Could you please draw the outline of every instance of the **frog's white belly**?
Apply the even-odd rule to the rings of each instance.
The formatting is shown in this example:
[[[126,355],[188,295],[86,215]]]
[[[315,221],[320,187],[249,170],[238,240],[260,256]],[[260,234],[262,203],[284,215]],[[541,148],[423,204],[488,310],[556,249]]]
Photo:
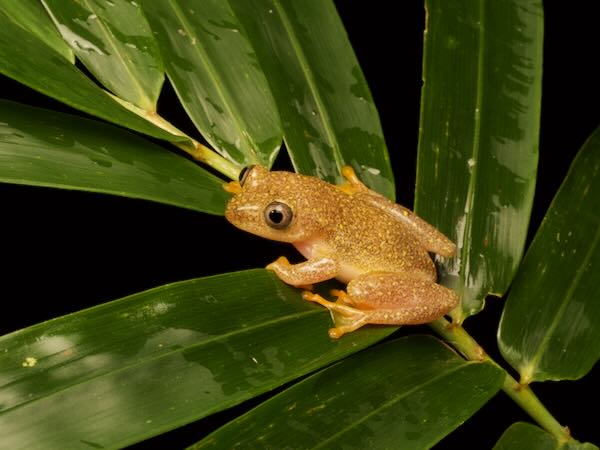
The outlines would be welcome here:
[[[307,260],[323,258],[330,258],[332,253],[331,248],[321,241],[313,241],[309,242],[306,241],[302,242],[292,243]],[[364,270],[349,264],[346,264],[338,260],[335,261],[340,265],[340,270],[338,274],[335,278],[340,281],[347,284],[353,279],[367,272]]]

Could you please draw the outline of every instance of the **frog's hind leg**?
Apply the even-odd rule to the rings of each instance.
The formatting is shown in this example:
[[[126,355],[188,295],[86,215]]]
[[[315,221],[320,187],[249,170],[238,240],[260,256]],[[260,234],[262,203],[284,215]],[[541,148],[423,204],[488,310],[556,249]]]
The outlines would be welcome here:
[[[428,280],[408,278],[394,273],[374,273],[361,276],[353,280],[348,284],[347,293],[338,290],[331,293],[339,298],[336,303],[325,300],[319,295],[308,292],[304,293],[304,299],[316,302],[329,309],[336,327],[329,330],[329,335],[333,338],[338,338],[344,334],[355,330],[366,324],[409,325],[427,323],[439,318],[446,314],[458,304],[458,297],[452,290]]]
[[[458,295],[453,291],[432,281],[421,278],[412,278],[394,273],[371,273],[359,277],[351,281],[347,287],[348,299],[346,303],[366,312],[370,313],[369,323],[408,325],[428,323],[441,317],[458,305]]]

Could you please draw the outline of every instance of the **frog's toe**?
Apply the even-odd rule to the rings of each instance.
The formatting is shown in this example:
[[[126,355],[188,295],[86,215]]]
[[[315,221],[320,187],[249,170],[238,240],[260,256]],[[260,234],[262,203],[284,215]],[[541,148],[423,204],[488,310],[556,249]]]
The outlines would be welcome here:
[[[343,297],[347,295],[345,291],[336,289],[332,289],[329,291],[331,295],[339,299],[341,297]]]
[[[351,316],[346,315],[337,311],[330,310],[331,314],[336,327],[329,329],[328,333],[331,339],[338,339],[344,334],[352,332],[369,323],[367,315],[359,311]]]
[[[326,300],[318,294],[315,293],[307,290],[305,290],[302,294],[303,299],[309,301],[313,302],[318,303],[327,308],[331,308],[331,305],[335,305],[335,304]]]
[[[328,330],[328,334],[331,339],[338,339],[344,334],[346,334],[340,328],[336,327],[335,328],[331,328]]]
[[[285,256],[280,256],[278,259],[269,264],[265,267],[268,270],[275,271],[282,266],[290,266],[290,264],[288,260]]]

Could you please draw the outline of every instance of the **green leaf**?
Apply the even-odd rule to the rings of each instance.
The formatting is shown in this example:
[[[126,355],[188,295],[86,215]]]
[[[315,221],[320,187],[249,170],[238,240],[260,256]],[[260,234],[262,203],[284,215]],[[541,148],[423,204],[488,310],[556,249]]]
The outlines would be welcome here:
[[[295,2],[275,0],[228,0],[248,32],[276,99],[285,132],[284,139],[296,171],[317,176],[331,182],[341,182],[340,168],[345,165],[352,165],[363,182],[391,199],[395,196],[393,177],[378,114],[363,75],[332,0],[306,0]]]
[[[363,330],[333,342],[326,334],[330,316],[320,308],[302,300],[298,290],[285,285],[265,269],[216,276],[171,284],[36,325],[0,338],[0,448],[21,449],[45,449],[93,447],[116,448],[156,435],[234,405],[359,350],[389,334],[389,328]]]
[[[48,15],[39,0],[21,0],[17,1],[11,0],[0,0],[0,10],[4,12],[11,20],[29,32],[34,34],[70,62],[74,64],[74,55],[71,49],[60,36]]]
[[[0,73],[16,80],[42,93],[80,110],[109,121],[157,138],[172,141],[190,141],[187,137],[171,134],[145,120],[127,109],[114,100],[91,80],[37,37],[17,25],[0,10]]]
[[[415,207],[418,214],[441,230],[458,244],[457,256],[442,262],[442,282],[457,291],[461,299],[461,307],[453,312],[453,319],[459,322],[483,309],[485,296],[490,293],[500,295],[506,291],[522,257],[534,192],[537,165],[541,91],[543,20],[541,1],[515,0],[486,2],[478,0],[428,0],[421,116]]]
[[[598,450],[598,447],[589,443],[581,443],[572,439],[563,443],[558,442],[553,436],[540,428],[531,424],[523,422],[518,422],[511,425],[503,434],[492,450],[514,450],[518,449],[537,450]]]
[[[436,339],[425,336],[411,336],[380,345],[347,359],[304,380],[226,425],[191,448],[208,449],[285,448],[289,449],[378,448],[419,449],[428,448],[461,424],[499,390],[503,379],[502,370],[490,364],[467,362],[458,356]]]
[[[520,373],[523,382],[546,380],[577,379],[586,374],[600,357],[600,303],[598,299],[598,289],[600,285],[600,126],[583,146],[574,161],[567,176],[552,203],[538,231],[515,280],[504,309],[499,330],[498,342],[504,358]]]
[[[0,181],[13,183],[92,191],[145,199],[214,214],[223,214],[225,205],[229,197],[222,187],[222,181],[188,160],[150,142],[119,128],[92,120],[0,100]]]
[[[127,0],[113,0],[109,2],[94,0],[83,0],[75,2],[60,0],[42,0],[62,36],[75,52],[77,56],[102,84],[119,97],[147,111],[156,112],[156,104],[164,78],[164,74],[158,47],[147,22],[138,4]]]
[[[243,29],[229,7],[227,2],[222,0],[201,0],[192,5],[187,2],[174,0],[167,2],[144,0],[142,4],[161,47],[168,76],[191,119],[202,134],[222,155],[242,166],[258,163],[270,168],[281,144],[282,132],[276,107],[264,75],[256,61],[256,57]]]

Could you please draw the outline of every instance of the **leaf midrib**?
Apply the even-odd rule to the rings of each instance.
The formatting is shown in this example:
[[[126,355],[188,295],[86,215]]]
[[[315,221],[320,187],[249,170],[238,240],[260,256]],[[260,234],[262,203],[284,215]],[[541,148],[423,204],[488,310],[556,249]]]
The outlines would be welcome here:
[[[247,150],[237,149],[242,155],[247,156],[249,151],[254,162],[263,163],[257,152],[258,146],[251,137],[249,133],[242,132],[248,128],[242,124],[241,119],[234,111],[231,106],[232,100],[221,87],[216,69],[208,56],[201,43],[202,39],[198,39],[193,46],[200,60],[203,64],[216,92],[221,99],[222,103],[235,125],[241,137],[247,144]],[[169,3],[176,17],[180,22],[186,33],[186,36],[195,36],[198,34],[193,31],[193,27],[186,18],[178,3],[174,0],[171,0]]]
[[[463,263],[461,275],[462,281],[461,285],[466,287],[466,282],[469,275],[470,267],[470,247],[473,222],[475,215],[473,212],[475,199],[477,191],[476,187],[480,164],[478,164],[479,152],[481,141],[481,118],[483,91],[483,81],[485,54],[485,25],[484,0],[479,0],[479,34],[477,64],[477,81],[475,103],[475,109],[473,134],[471,158],[475,163],[471,170],[465,203],[465,212],[468,216],[466,222],[462,241],[463,245],[460,251],[460,259]],[[465,309],[464,298],[464,293],[461,299],[462,320],[471,315],[471,311]],[[481,295],[481,291],[477,294]]]
[[[331,119],[324,104],[324,102],[317,87],[317,84],[309,65],[308,60],[296,35],[290,20],[285,10],[282,6],[280,0],[273,0],[273,3],[281,19],[282,24],[288,36],[290,42],[306,80],[309,89],[315,102],[316,107],[319,113],[319,117],[322,117],[321,122],[329,143],[333,151],[333,156],[337,166],[341,168],[344,164],[338,141],[335,137],[335,132],[331,123]]]
[[[572,279],[560,305],[550,324],[546,329],[544,335],[530,361],[523,364],[519,371],[522,375],[524,367],[532,374],[532,381],[535,381],[535,375],[538,371],[538,365],[556,329],[561,322],[566,309],[571,302],[575,290],[578,286],[579,282],[585,271],[585,268],[596,249],[600,241],[600,228],[598,228],[594,237],[583,259],[580,259],[581,263],[578,267],[575,275]]]
[[[148,96],[146,96],[146,92],[136,76],[133,73],[130,66],[126,62],[120,50],[114,41],[114,36],[109,31],[101,15],[100,16],[88,0],[82,0],[85,5],[92,13],[96,15],[100,31],[106,36],[106,40],[113,50],[132,83],[136,87],[139,94],[140,104],[136,105],[149,112],[154,112],[155,106]]]

